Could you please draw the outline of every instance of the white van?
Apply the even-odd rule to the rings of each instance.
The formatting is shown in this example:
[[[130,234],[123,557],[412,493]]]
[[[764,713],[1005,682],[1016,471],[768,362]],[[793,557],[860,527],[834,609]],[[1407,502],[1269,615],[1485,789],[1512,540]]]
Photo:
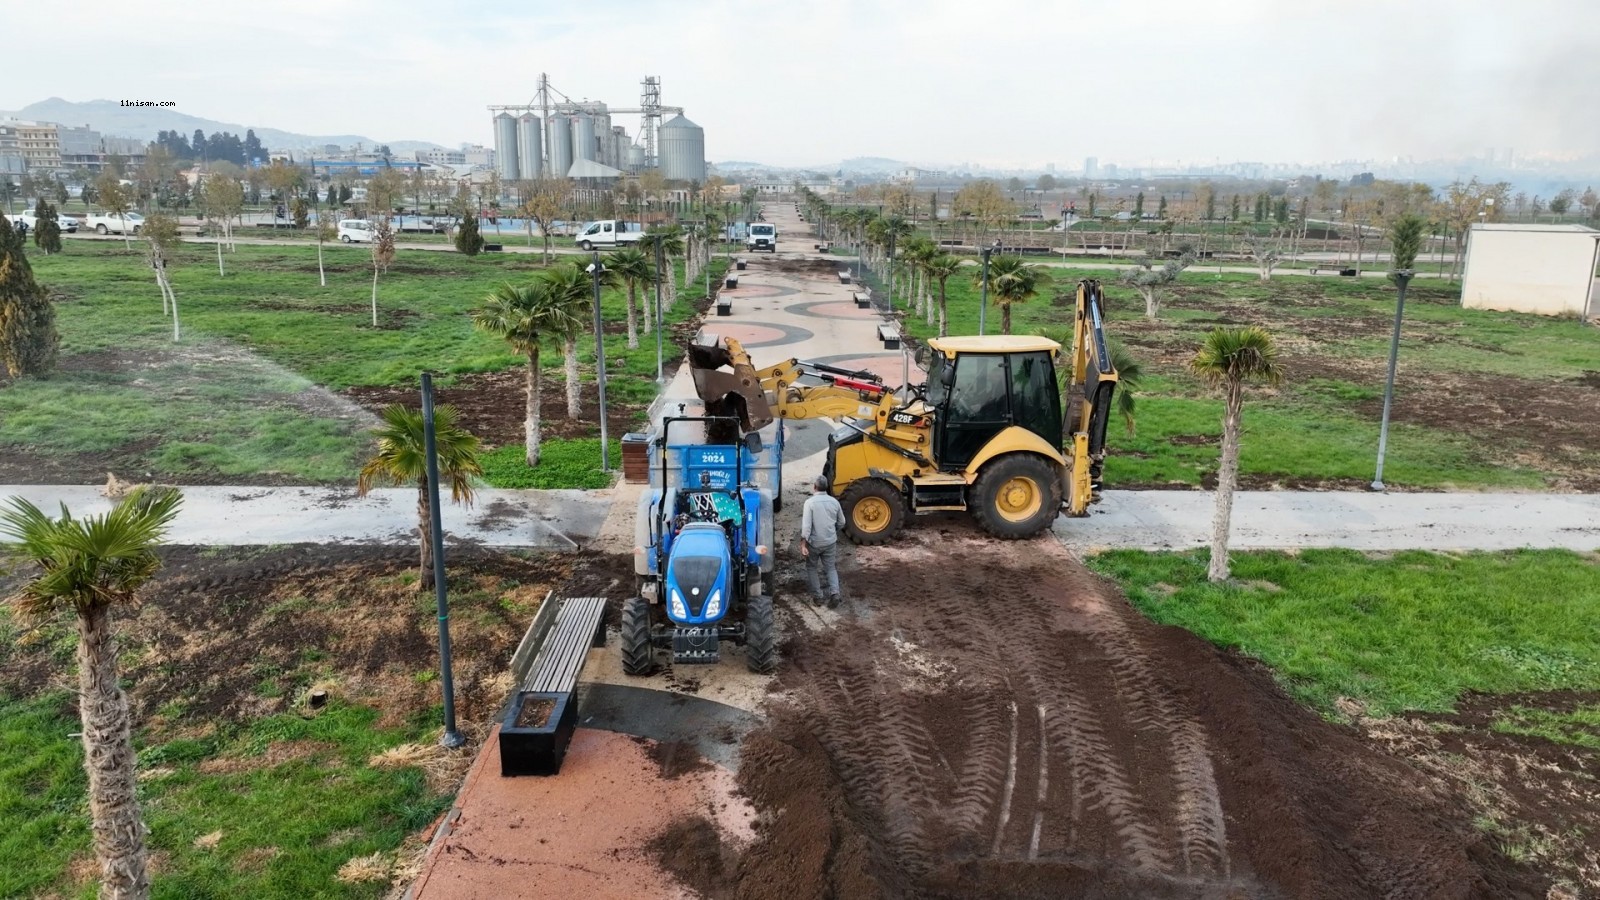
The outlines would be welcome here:
[[[638,223],[626,222],[614,220],[602,220],[588,223],[576,236],[576,244],[580,249],[587,251],[600,247],[615,247],[628,244],[638,244],[644,236],[643,226]]]
[[[375,227],[369,220],[347,219],[338,222],[337,234],[340,241],[345,243],[360,242],[372,242],[374,238]]]
[[[751,251],[765,250],[776,253],[777,244],[777,227],[771,223],[751,223],[746,241],[747,249]]]

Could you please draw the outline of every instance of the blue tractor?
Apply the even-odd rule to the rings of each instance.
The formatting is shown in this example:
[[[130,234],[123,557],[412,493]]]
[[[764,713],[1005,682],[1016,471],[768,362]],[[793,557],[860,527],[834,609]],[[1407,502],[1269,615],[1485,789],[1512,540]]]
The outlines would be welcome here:
[[[621,625],[623,672],[640,677],[656,671],[657,649],[670,649],[674,664],[718,664],[724,642],[743,646],[748,667],[759,674],[774,671],[777,655],[771,588],[774,504],[781,485],[775,480],[780,469],[783,433],[779,422],[772,445],[764,446],[759,432],[741,435],[738,417],[681,415],[664,419],[652,447],[652,465],[660,481],[641,497],[636,528],[637,595],[624,603]],[[680,436],[698,424],[705,442],[668,440],[676,425]]]

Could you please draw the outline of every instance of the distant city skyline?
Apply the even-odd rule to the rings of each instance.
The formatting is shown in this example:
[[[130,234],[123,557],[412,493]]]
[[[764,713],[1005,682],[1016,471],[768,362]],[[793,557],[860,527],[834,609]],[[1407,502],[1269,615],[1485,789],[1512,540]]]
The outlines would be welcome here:
[[[436,4],[391,0],[380,15],[352,19],[346,9],[300,0],[259,8],[149,0],[135,7],[18,6],[6,12],[13,33],[69,35],[74,57],[118,59],[113,75],[93,65],[59,65],[59,48],[41,39],[14,47],[0,107],[14,110],[45,98],[171,101],[179,112],[312,134],[365,134],[377,141],[424,140],[447,146],[492,143],[489,104],[524,102],[543,71],[569,97],[636,106],[642,76],[660,75],[664,99],[706,129],[707,158],[807,168],[855,156],[880,156],[922,165],[1078,171],[1086,156],[1132,168],[1237,161],[1298,164],[1482,159],[1486,148],[1516,147],[1519,160],[1593,160],[1600,149],[1600,124],[1587,96],[1600,81],[1600,58],[1584,45],[1600,27],[1600,5],[1534,0],[1510,6],[1490,0],[1422,0],[1398,7],[1375,0],[1282,4],[1272,0],[1240,0],[1200,17],[1192,4],[1170,0],[1138,4],[1059,4],[995,0],[981,9],[951,0],[867,3],[820,0],[803,15],[777,19],[748,5],[716,0],[692,4],[621,0],[602,8],[464,4],[442,17]]]

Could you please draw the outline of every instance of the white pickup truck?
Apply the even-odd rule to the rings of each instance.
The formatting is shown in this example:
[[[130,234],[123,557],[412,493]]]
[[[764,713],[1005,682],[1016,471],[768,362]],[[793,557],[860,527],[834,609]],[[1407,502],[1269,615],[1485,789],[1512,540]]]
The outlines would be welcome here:
[[[139,235],[145,220],[139,213],[129,212],[125,214],[105,213],[95,213],[87,216],[84,220],[83,227],[102,235],[111,234],[122,234],[125,228],[133,235]]]
[[[575,240],[578,247],[585,251],[603,247],[607,248],[640,243],[645,234],[643,226],[637,223],[614,220],[600,220],[588,224],[576,235]]]

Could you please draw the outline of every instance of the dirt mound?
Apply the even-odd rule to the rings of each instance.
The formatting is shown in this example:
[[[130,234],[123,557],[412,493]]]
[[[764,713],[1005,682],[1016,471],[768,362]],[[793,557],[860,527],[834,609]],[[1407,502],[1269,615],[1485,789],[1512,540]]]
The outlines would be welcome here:
[[[1493,851],[1458,801],[1416,769],[1363,743],[1354,730],[1325,722],[1283,695],[1264,669],[1217,650],[1183,630],[1153,626],[1051,540],[999,545],[965,529],[924,529],[871,556],[847,586],[859,617],[832,631],[798,636],[770,727],[746,743],[739,775],[741,787],[766,815],[755,843],[720,887],[738,897],[1138,897],[1169,898],[1542,897],[1548,884]]]

